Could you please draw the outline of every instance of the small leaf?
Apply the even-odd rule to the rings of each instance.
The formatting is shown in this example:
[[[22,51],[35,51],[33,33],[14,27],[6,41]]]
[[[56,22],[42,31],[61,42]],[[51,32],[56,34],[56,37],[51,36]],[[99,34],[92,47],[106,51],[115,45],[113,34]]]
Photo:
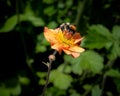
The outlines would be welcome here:
[[[37,44],[39,45],[43,44],[42,45],[48,46],[49,44],[49,43],[44,37],[43,33],[42,33],[38,35],[37,38]]]
[[[57,6],[60,10],[61,7],[61,9],[65,7],[65,3],[61,2],[59,2]]]
[[[63,73],[57,70],[53,70],[51,71],[50,80],[54,85],[55,86],[58,88],[63,89],[68,89],[66,88],[70,87],[72,81],[72,77],[69,75]]]
[[[61,64],[57,69],[62,72],[66,73],[70,73],[71,71],[71,66],[66,64]]]
[[[54,3],[56,1],[54,0],[43,0],[43,3],[50,4]]]
[[[45,85],[46,81],[45,79],[39,79],[38,84],[41,85]]]
[[[118,92],[120,93],[120,79],[118,78],[119,79],[114,79],[114,82],[116,86]]]
[[[47,50],[46,47],[46,46],[38,44],[37,44],[35,48],[35,52],[37,53],[41,52],[45,52]]]
[[[12,30],[13,30],[17,23],[17,15],[15,15],[11,17],[7,19],[7,20],[2,28],[1,30],[0,28],[0,32],[8,32]]]
[[[44,78],[46,76],[46,72],[37,72],[36,75],[40,78]]]
[[[44,20],[43,19],[39,17],[40,18],[33,16],[29,16],[28,19],[35,27],[44,26],[45,24]]]
[[[115,39],[119,39],[120,41],[120,26],[117,25],[113,27],[112,32]]]
[[[87,84],[86,84],[82,87],[86,90],[89,90],[93,87],[91,85]]]
[[[70,89],[69,94],[70,92],[70,96],[81,96],[80,93],[79,93],[74,89]]]
[[[97,53],[93,51],[85,51],[87,52],[83,52],[79,58],[79,62],[78,60],[79,64],[79,67],[80,65],[82,69],[89,70],[93,72],[93,73],[97,73],[101,72],[101,71],[103,68],[103,57],[101,56]]]
[[[102,25],[98,24],[99,25],[94,25],[90,27],[90,32],[92,32],[98,34],[102,36],[106,36],[107,37],[111,36],[111,35],[108,29]]]
[[[35,27],[44,26],[45,24],[44,20],[42,18],[35,16],[35,14],[32,9],[30,5],[31,4],[28,4],[25,9],[25,11],[23,15],[26,17],[26,21],[30,21]]]
[[[8,88],[8,89],[12,95],[19,95],[21,92],[21,87],[19,83],[18,85],[17,85],[13,88]]]
[[[66,96],[66,91],[65,90],[61,90],[54,86],[53,86],[49,88],[47,88],[46,93],[46,95],[44,96]]]
[[[79,62],[77,62],[73,64],[72,69],[73,73],[81,75],[83,71],[82,67],[81,67]]]
[[[67,55],[64,55],[64,58],[65,62],[70,63],[72,63],[73,59],[74,60],[71,56]],[[75,57],[75,59],[76,59],[76,58]]]
[[[118,57],[120,57],[120,49],[119,42],[114,42],[111,48],[110,47],[110,51],[108,55],[107,56],[110,60],[114,60]]]
[[[11,16],[13,17],[8,18],[4,25],[0,30],[0,32],[8,32],[14,29],[18,22],[18,18],[18,16],[16,15]],[[24,21],[26,21],[27,20],[25,15],[21,14],[19,15],[19,19],[20,21],[19,22]]]
[[[45,52],[47,50],[46,47],[47,45],[48,47],[49,43],[44,37],[43,33],[42,33],[38,35],[37,38],[37,43],[35,49],[36,54],[37,53],[41,52]]]
[[[50,6],[44,9],[44,14],[49,15],[47,16],[51,16],[56,13],[56,8],[55,10],[54,6]]]
[[[81,54],[78,58],[72,59],[68,59],[69,61],[72,65],[72,71],[76,74],[77,74],[81,75],[83,71],[84,70],[88,70],[94,72],[92,73],[97,73],[101,72],[101,71],[103,68],[103,57],[101,56],[97,53],[93,51],[89,50],[90,51],[86,51],[82,53]]]
[[[10,96],[10,95],[9,91],[5,88],[4,87],[0,87],[0,96]]]
[[[57,27],[59,25],[54,21],[50,22],[49,22],[47,26],[48,28],[52,28],[53,29]]]
[[[44,78],[46,77],[46,72],[37,72],[36,75],[40,78],[38,82],[39,85],[45,85],[46,81]]]
[[[50,45],[48,41],[44,38],[44,40],[43,38],[41,44],[45,46],[49,46]]]
[[[32,4],[28,3],[25,8],[24,12],[24,16],[25,14],[27,18],[29,16],[34,16],[35,15],[31,7],[31,5]]]
[[[73,0],[67,0],[66,3],[66,7],[71,7],[73,3]]]
[[[75,92],[70,95],[71,96],[81,96],[79,93]]]
[[[89,30],[88,34],[86,35],[81,44],[81,46],[92,49],[97,48],[95,49],[100,49],[104,47],[106,47],[106,45],[110,44],[110,43],[112,39],[111,40],[112,37],[108,29],[101,25],[94,25],[90,27]]]
[[[120,78],[120,72],[119,71],[114,69],[111,69],[107,71],[106,74],[108,76],[113,77]]]
[[[94,88],[92,90],[92,96],[100,96],[101,94],[101,90],[97,84],[95,87],[94,85]]]
[[[30,82],[29,78],[25,77],[19,77],[19,79],[20,83],[24,85],[28,85]]]
[[[29,59],[26,59],[26,62],[30,67],[31,65],[34,61],[35,60],[31,58],[27,58]]]
[[[81,75],[83,70],[82,69],[79,62],[80,58],[72,58],[71,56],[67,55],[66,56],[65,54],[64,59],[66,62],[67,63],[73,64],[71,65],[72,67],[71,68],[73,73]]]

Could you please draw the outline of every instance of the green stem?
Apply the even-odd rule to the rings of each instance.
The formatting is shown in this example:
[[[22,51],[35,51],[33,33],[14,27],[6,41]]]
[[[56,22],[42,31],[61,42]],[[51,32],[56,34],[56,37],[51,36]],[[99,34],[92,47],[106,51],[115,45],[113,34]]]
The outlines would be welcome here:
[[[81,17],[84,10],[85,5],[87,0],[82,0],[84,1],[79,1],[78,5],[76,18],[75,23],[76,27],[78,27],[80,20]]]

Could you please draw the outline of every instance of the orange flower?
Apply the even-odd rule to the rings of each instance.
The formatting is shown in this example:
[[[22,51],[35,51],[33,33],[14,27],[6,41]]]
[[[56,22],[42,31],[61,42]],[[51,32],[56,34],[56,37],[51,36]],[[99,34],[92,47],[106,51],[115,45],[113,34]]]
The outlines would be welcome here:
[[[80,54],[80,53],[84,51],[84,49],[80,47],[79,46],[80,43],[83,38],[79,35],[81,34],[76,32],[74,35],[73,33],[73,35],[66,31],[63,31],[59,28],[55,29],[56,30],[50,29],[49,30],[46,26],[44,29],[44,35],[48,42],[49,41],[51,45],[51,48],[57,50],[61,55],[62,50],[63,51],[67,54],[73,56],[75,58],[77,58]]]

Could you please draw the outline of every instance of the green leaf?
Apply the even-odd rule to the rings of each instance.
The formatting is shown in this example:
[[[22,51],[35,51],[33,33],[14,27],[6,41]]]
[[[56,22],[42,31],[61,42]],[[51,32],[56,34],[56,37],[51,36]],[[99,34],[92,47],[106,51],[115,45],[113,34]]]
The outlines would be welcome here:
[[[71,56],[67,55],[64,55],[64,61],[68,63],[75,63],[73,62],[74,60]]]
[[[47,50],[46,46],[38,44],[37,44],[35,48],[35,52],[37,53],[41,52],[45,52]]]
[[[93,72],[93,73],[97,73],[101,72],[101,71],[103,68],[103,57],[101,56],[97,53],[93,51],[87,51],[83,52],[79,58],[79,62],[78,60],[79,64],[80,67],[78,68],[81,68],[85,70],[89,70]]]
[[[38,35],[37,38],[37,44],[40,45],[44,45],[46,46],[51,45],[49,43],[45,38],[43,33],[42,33]]]
[[[52,28],[52,29],[57,27],[59,25],[54,21],[50,22],[49,22],[47,26],[48,28]]]
[[[40,78],[38,82],[39,85],[45,85],[46,81],[44,78],[45,78],[47,74],[45,73],[47,72],[37,72],[36,75]]]
[[[40,80],[39,78],[38,84],[41,85],[45,85],[46,81],[45,79],[41,78]]]
[[[10,96],[10,95],[9,91],[5,88],[4,87],[0,87],[0,96]]]
[[[66,96],[65,93],[66,95],[66,91],[65,90],[61,90],[55,87],[55,86],[51,86],[53,87],[47,88],[46,93],[46,95],[44,96]]]
[[[101,56],[97,53],[93,51],[89,50],[90,51],[86,51],[82,53],[81,54],[78,58],[71,59],[73,58],[68,58],[64,57],[67,58],[64,60],[69,60],[69,61],[72,65],[72,71],[76,74],[77,74],[81,75],[84,69],[85,70],[89,70],[93,72],[93,73],[97,73],[101,72],[101,71],[103,68],[103,57]]]
[[[76,89],[70,89],[69,91],[70,95],[68,96],[81,96],[80,93],[77,92]]]
[[[83,71],[81,67],[79,62],[80,58],[72,58],[71,56],[67,55],[66,56],[65,54],[64,59],[66,62],[67,63],[73,64],[71,65],[72,67],[72,71],[73,73],[81,75]]]
[[[50,4],[54,3],[56,1],[54,0],[43,0],[43,3]]]
[[[25,8],[24,12],[24,16],[25,14],[27,18],[29,16],[34,16],[35,15],[31,7],[31,5],[32,4],[28,3]]]
[[[97,84],[95,87],[94,85],[94,88],[92,90],[92,96],[100,96],[101,94],[101,90]]]
[[[120,57],[120,47],[118,43],[120,42],[114,42],[111,48],[109,49],[110,51],[107,56],[110,60],[114,60],[118,57]]]
[[[90,32],[92,32],[98,34],[102,36],[106,36],[107,37],[111,36],[111,35],[108,29],[102,25],[98,24],[99,25],[94,25],[90,27]]]
[[[45,24],[44,20],[42,18],[34,16],[29,16],[28,18],[28,22],[29,20],[35,27],[44,26]]]
[[[7,19],[7,20],[4,25],[0,30],[0,32],[8,32],[12,30],[13,30],[17,23],[17,15],[15,15],[11,17]]]
[[[20,83],[24,85],[26,85],[30,84],[30,82],[29,78],[25,77],[21,77],[20,75],[19,79]]]
[[[120,41],[120,26],[117,25],[112,28],[112,32],[114,37],[114,39],[119,39]]]
[[[71,71],[71,66],[66,63],[67,64],[61,64],[57,69],[62,72],[66,73],[70,73]]]
[[[83,70],[79,62],[77,62],[72,65],[72,69],[73,73],[81,75],[83,71]]]
[[[0,30],[0,32],[8,32],[14,29],[18,22],[18,17],[17,15],[14,15],[9,18],[7,20],[4,25]],[[25,15],[21,14],[19,15],[19,19],[20,21],[19,22],[24,21],[28,20],[27,19]]]
[[[110,38],[112,37],[108,29],[101,25],[94,25],[90,27],[88,33],[83,40],[81,44],[81,46],[92,49],[97,48],[95,49],[100,49],[107,46],[109,44],[110,44],[112,39]]]
[[[79,93],[75,92],[70,95],[71,96],[81,96]]]
[[[37,38],[37,43],[35,49],[36,54],[37,53],[41,52],[45,52],[47,50],[46,47],[47,45],[48,47],[49,43],[44,37],[43,33],[42,33],[38,35]]]
[[[17,86],[11,88],[7,88],[12,95],[19,95],[21,92],[21,88],[20,84],[15,85]]]
[[[44,38],[41,43],[41,44],[45,46],[49,46],[51,44]]]
[[[118,92],[120,93],[120,79],[118,78],[119,79],[114,79],[114,82],[116,86]]]
[[[38,43],[41,43],[44,38],[44,34],[42,33],[38,35],[37,34],[37,39]]]
[[[71,7],[73,3],[73,0],[67,0],[66,3],[66,7]]]
[[[112,69],[108,70],[105,74],[108,76],[113,77],[120,78],[120,72],[119,71],[114,69]]]
[[[60,10],[61,9],[65,7],[65,3],[61,2],[59,2],[57,6]]]
[[[86,84],[82,87],[86,90],[89,90],[93,87],[91,85],[87,84]]]
[[[60,89],[68,89],[66,88],[70,87],[72,81],[72,77],[71,76],[61,72],[57,70],[53,70],[51,71],[50,80],[54,85],[55,86]]]
[[[54,6],[50,6],[44,9],[44,14],[49,15],[47,16],[51,16],[56,13],[56,8],[55,10]]]
[[[39,78],[43,78],[46,77],[46,72],[37,72],[36,74]]]
[[[32,9],[30,5],[31,4],[28,4],[25,9],[25,11],[23,15],[26,17],[26,21],[30,21],[35,27],[44,26],[45,24],[44,20],[42,18],[35,16],[35,14]]]

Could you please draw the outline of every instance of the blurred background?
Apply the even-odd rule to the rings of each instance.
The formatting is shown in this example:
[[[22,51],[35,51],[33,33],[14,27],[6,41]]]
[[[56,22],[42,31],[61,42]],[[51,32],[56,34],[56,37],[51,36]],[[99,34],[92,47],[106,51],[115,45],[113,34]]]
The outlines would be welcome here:
[[[53,29],[59,27],[59,25],[66,22],[70,22],[71,24],[75,24],[79,33],[86,38],[81,42],[81,46],[86,49],[79,57],[75,59],[63,53],[61,55],[57,54],[56,57],[56,61],[52,65],[52,69],[50,74],[50,78],[47,90],[45,96],[120,96],[120,42],[120,5],[119,0],[0,0],[0,62],[0,96],[40,96],[43,90],[45,84],[47,71],[47,66],[41,62],[48,62],[48,56],[55,51],[51,49],[49,42],[46,41],[43,34],[43,30],[45,26]]]

